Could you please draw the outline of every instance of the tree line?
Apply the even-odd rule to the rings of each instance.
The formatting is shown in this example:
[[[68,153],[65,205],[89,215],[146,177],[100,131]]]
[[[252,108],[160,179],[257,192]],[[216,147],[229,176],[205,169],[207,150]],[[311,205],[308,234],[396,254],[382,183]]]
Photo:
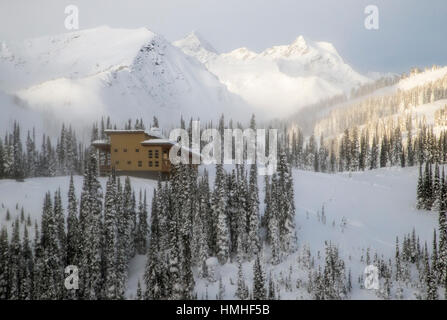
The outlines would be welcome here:
[[[61,175],[74,174],[82,174],[84,169],[84,156],[86,151],[82,143],[78,142],[75,131],[69,125],[68,129],[63,123],[60,134],[55,144],[49,136],[43,134],[40,147],[37,146],[35,130],[27,131],[25,144],[22,143],[21,129],[18,122],[14,122],[12,132],[6,132],[3,141],[0,137],[0,179],[6,178],[19,180],[31,177],[49,177]]]
[[[305,138],[301,130],[296,130],[289,134],[285,134],[289,160],[293,166],[301,169],[332,173],[347,171],[361,171],[394,166],[409,167],[428,162],[446,163],[447,159],[447,133],[444,129],[436,135],[432,126],[428,126],[423,123],[413,129],[410,120],[403,132],[400,125],[395,125],[371,132],[366,127],[360,130],[356,127],[351,130],[346,129],[341,137],[325,140],[322,135],[318,144],[313,134],[305,143]]]

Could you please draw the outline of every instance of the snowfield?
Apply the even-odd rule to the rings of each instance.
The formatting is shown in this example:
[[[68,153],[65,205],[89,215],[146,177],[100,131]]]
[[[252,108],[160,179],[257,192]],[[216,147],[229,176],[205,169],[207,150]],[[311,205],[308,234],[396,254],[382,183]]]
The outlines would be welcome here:
[[[376,299],[374,292],[360,288],[357,280],[367,265],[359,260],[369,247],[372,257],[375,252],[387,258],[394,254],[396,235],[401,239],[415,228],[422,242],[431,242],[433,229],[437,227],[437,213],[415,210],[418,169],[414,168],[387,168],[363,172],[327,174],[293,170],[296,212],[296,221],[299,245],[299,250],[277,266],[265,265],[264,270],[267,276],[271,272],[276,279],[283,279],[292,269],[293,291],[281,291],[281,299],[311,299],[304,287],[298,286],[307,280],[307,274],[297,262],[297,258],[303,254],[303,248],[309,247],[316,258],[316,265],[324,261],[325,240],[339,246],[341,256],[347,264],[346,271],[351,270],[353,286],[351,298],[360,299]],[[69,177],[56,177],[54,178],[33,178],[21,183],[11,180],[0,180],[0,225],[9,225],[19,215],[21,206],[25,208],[25,217],[30,214],[32,221],[39,221],[45,192],[49,190],[53,193],[59,188],[64,196],[68,193]],[[237,264],[230,262],[222,266],[214,263],[213,259],[209,259],[210,266],[215,266],[215,279],[221,277],[225,290],[225,299],[233,299],[237,284]],[[138,281],[143,279],[146,256],[137,256],[130,262],[127,295],[131,299],[135,294]],[[218,281],[212,282],[196,278],[196,288],[199,299],[214,299],[218,291]],[[150,204],[156,181],[139,178],[130,178],[134,190],[145,189],[148,195],[148,203]],[[242,266],[247,279],[247,285],[251,288],[252,262],[247,262]],[[83,177],[77,175],[74,179],[78,201],[81,191]],[[263,178],[259,177],[261,212],[263,212]],[[6,221],[6,212],[9,208],[11,215],[10,222]],[[411,292],[405,292],[405,298],[415,298]],[[215,168],[208,168],[212,180]],[[105,189],[106,178],[101,177],[101,184]],[[63,199],[65,208],[67,203],[66,195]],[[325,218],[321,215],[323,205]]]

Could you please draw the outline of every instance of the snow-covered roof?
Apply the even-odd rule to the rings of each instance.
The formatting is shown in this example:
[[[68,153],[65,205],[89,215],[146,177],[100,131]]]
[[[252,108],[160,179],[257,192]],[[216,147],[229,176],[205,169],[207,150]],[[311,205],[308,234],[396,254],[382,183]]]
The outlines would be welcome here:
[[[164,138],[164,137],[161,132],[160,128],[154,127],[152,127],[152,128],[144,132],[147,134],[147,135],[158,138]]]
[[[167,139],[163,139],[159,138],[161,139],[152,139],[146,140],[142,142],[141,143],[141,144],[146,145],[159,145],[161,144],[166,145],[173,145],[177,142]]]
[[[102,139],[98,139],[100,140],[94,140],[92,143],[92,145],[110,145],[110,142],[108,140]]]
[[[130,130],[124,129],[107,129],[103,131],[106,133],[145,133],[145,130],[139,129],[128,129]]]
[[[107,134],[116,133],[144,133],[149,136],[157,138],[164,138],[159,128],[154,128],[154,127],[148,130],[138,129],[107,129],[103,131]]]

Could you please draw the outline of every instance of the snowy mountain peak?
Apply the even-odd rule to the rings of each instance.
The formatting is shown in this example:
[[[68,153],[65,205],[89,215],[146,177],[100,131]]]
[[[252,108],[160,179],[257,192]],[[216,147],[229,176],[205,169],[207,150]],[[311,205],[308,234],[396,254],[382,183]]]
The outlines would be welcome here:
[[[263,51],[259,56],[269,57],[275,59],[281,58],[284,59],[303,59],[303,56],[313,57],[313,60],[318,60],[322,59],[329,60],[335,60],[338,62],[343,63],[343,61],[335,48],[331,43],[327,42],[313,42],[304,38],[303,36],[298,36],[291,44],[287,45],[274,46]]]
[[[172,45],[162,37],[145,28],[133,29],[116,29],[103,26],[97,28],[9,43],[1,46],[0,67],[0,90],[14,96],[32,108],[71,122],[75,119],[85,124],[85,119],[96,119],[101,116],[109,116],[113,119],[124,119],[137,116],[150,118],[155,115],[163,122],[173,124],[182,116],[210,119],[223,112],[232,113],[232,117],[242,120],[249,117],[250,109],[239,97],[229,92],[225,86],[202,64],[188,56]],[[191,42],[199,37],[195,34],[188,38]],[[10,53],[12,58],[6,58],[6,53]]]
[[[193,31],[184,38],[180,40],[173,42],[173,45],[180,48],[186,55],[192,56],[198,59],[201,63],[205,63],[216,56],[218,53],[211,44],[202,37],[197,31]]]
[[[230,52],[222,55],[224,57],[233,58],[241,60],[249,60],[254,59],[259,55],[245,47],[241,47]]]
[[[270,47],[259,53],[252,51],[245,47],[238,48],[228,53],[218,54],[208,51],[202,46],[198,49],[192,50],[191,41],[185,41],[190,37],[173,43],[187,54],[195,57],[200,61],[226,85],[229,90],[241,96],[248,102],[269,114],[273,107],[281,116],[286,116],[301,107],[338,94],[348,93],[352,88],[371,80],[358,73],[343,61],[332,44],[325,42],[314,42],[299,35],[294,41],[289,44]]]
[[[206,50],[217,54],[218,53],[214,47],[206,40],[204,38],[198,31],[193,31],[189,34],[188,34],[186,38],[184,39],[185,43],[189,43],[191,46],[202,47]]]
[[[157,37],[154,33],[145,28],[133,29],[115,29],[105,26],[96,28],[37,38],[7,43],[9,55],[5,60],[0,57],[0,70],[4,73],[0,77],[0,88],[8,92],[13,92],[20,88],[33,86],[48,80],[60,78],[78,79],[99,74],[113,69],[131,65],[143,46]]]
[[[305,38],[301,35],[300,35],[293,41],[289,47],[291,50],[301,52],[305,52],[308,48],[307,42],[306,42]]]

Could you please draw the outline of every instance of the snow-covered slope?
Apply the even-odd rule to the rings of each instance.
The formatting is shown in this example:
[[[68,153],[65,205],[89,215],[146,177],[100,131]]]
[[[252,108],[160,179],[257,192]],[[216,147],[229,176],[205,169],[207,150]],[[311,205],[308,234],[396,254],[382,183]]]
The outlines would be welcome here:
[[[329,105],[320,111],[316,110],[313,119],[314,134],[319,137],[322,133],[325,137],[332,137],[337,134],[341,134],[347,128],[360,127],[368,124],[373,129],[378,121],[385,122],[389,120],[400,121],[409,117],[413,118],[414,125],[421,121],[429,125],[433,125],[436,132],[446,129],[443,122],[435,119],[435,115],[437,111],[445,108],[447,97],[447,67],[434,66],[423,71],[413,72],[402,78],[395,84],[383,87],[364,95],[333,105]],[[297,112],[293,119],[298,123],[305,121],[311,122]],[[352,115],[362,113],[362,117],[352,117]],[[394,104],[394,108],[389,107]]]
[[[103,115],[111,115],[112,119],[120,120],[134,117],[151,119],[155,114],[163,123],[176,124],[181,115],[210,119],[223,112],[234,117],[248,118],[250,112],[248,107],[240,98],[229,92],[224,85],[199,62],[183,53],[160,36],[144,28],[131,30],[100,27],[98,28],[17,42],[0,44],[0,89],[21,99],[34,109],[48,112],[61,119],[80,122]]]
[[[188,55],[197,58],[201,63],[205,64],[211,60],[215,59],[219,55],[215,48],[201,36],[198,32],[194,31],[189,34],[183,39],[174,42],[173,44],[177,47],[181,48],[182,51]]]
[[[325,42],[312,42],[300,36],[289,45],[275,46],[267,49],[260,53],[253,52],[246,48],[240,48],[228,53],[219,54],[196,34],[192,33],[185,38],[173,43],[187,54],[195,57],[200,61],[226,85],[230,91],[242,96],[245,100],[267,113],[285,116],[301,107],[344,92],[348,93],[352,88],[371,80],[358,73],[345,63],[332,44]]]
[[[410,76],[399,81],[399,82],[396,86],[397,89],[404,90],[409,90],[415,87],[424,85],[428,83],[433,82],[446,76],[447,72],[447,66],[444,67],[428,69],[422,72],[415,74],[410,75]]]
[[[300,250],[278,266],[269,265],[265,272],[279,278],[281,273],[287,273],[293,267],[293,283],[307,281],[307,275],[297,264],[297,258],[305,246],[309,247],[315,256],[320,252],[316,264],[324,263],[324,241],[329,241],[340,247],[340,253],[347,265],[347,269],[352,270],[353,288],[352,299],[373,299],[377,298],[373,292],[360,288],[356,279],[363,274],[366,264],[360,260],[366,249],[370,247],[372,256],[376,252],[384,255],[385,260],[393,256],[396,236],[402,237],[415,229],[422,243],[432,241],[433,229],[437,228],[437,214],[415,209],[418,168],[411,168],[389,168],[353,173],[327,174],[293,170],[296,212],[296,223]],[[66,209],[69,177],[26,179],[25,183],[8,180],[0,180],[0,227],[7,225],[11,231],[12,223],[20,214],[21,206],[25,211],[25,216],[30,215],[32,221],[40,221],[43,197],[48,189],[53,193],[60,188],[63,195],[63,204]],[[233,299],[237,281],[237,263],[228,263],[217,267],[218,276],[221,276],[226,290],[225,299]],[[146,256],[136,256],[130,264],[127,297],[134,296],[138,280],[142,281],[146,260]],[[196,287],[199,299],[204,297],[206,291],[212,300],[218,291],[218,282],[209,284],[204,280],[196,277]],[[149,204],[157,181],[137,178],[130,178],[134,190],[146,189]],[[310,298],[305,287],[297,288],[293,285],[293,290],[280,292],[283,299]],[[247,276],[247,284],[251,287],[252,262],[244,262],[244,272]],[[75,175],[74,180],[78,200],[81,192],[83,178]],[[259,187],[261,199],[261,212],[263,212],[263,181],[259,178]],[[326,224],[321,221],[321,211],[323,204],[325,208]],[[214,167],[208,167],[211,179],[215,176]],[[105,188],[106,178],[100,177],[101,186]],[[6,210],[10,211],[11,219],[6,221]],[[346,226],[341,227],[342,220],[346,221]],[[408,299],[415,298],[411,295],[406,295]]]

